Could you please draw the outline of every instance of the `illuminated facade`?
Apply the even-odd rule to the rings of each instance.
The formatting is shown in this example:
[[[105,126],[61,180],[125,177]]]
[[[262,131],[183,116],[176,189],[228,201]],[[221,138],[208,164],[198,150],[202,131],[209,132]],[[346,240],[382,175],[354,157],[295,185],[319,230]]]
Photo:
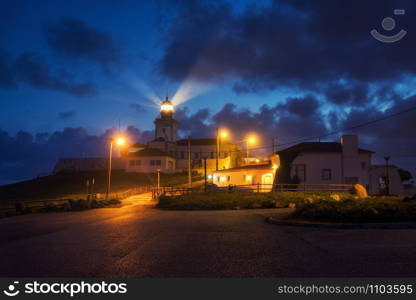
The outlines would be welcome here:
[[[178,133],[179,125],[178,121],[174,119],[174,106],[167,97],[161,104],[160,117],[155,119],[155,139],[147,144],[145,148],[138,151],[130,151],[126,156],[126,172],[154,172],[157,168],[148,165],[156,159],[152,159],[153,154],[157,157],[157,161],[161,161],[160,172],[180,172],[188,169],[188,158],[189,154],[188,139],[178,139]],[[219,144],[218,159],[217,158],[217,138],[190,138],[190,158],[192,170],[202,173],[204,170],[204,163],[206,160],[207,171],[211,172],[217,169],[217,160],[219,170],[231,168],[238,166],[242,163],[244,155],[242,151],[241,147],[222,139]],[[162,162],[170,162],[165,164]]]

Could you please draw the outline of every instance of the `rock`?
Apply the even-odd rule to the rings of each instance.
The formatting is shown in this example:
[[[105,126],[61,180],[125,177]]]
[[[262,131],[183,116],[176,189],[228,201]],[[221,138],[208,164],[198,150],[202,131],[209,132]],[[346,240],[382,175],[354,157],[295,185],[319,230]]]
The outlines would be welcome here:
[[[315,201],[312,197],[308,197],[304,199],[304,202],[308,204],[311,204],[315,202]]]
[[[330,197],[335,201],[340,201],[341,199],[339,195],[337,194],[331,194]]]
[[[366,190],[364,186],[360,184],[355,184],[353,187],[353,193],[360,199],[365,199],[369,197]]]

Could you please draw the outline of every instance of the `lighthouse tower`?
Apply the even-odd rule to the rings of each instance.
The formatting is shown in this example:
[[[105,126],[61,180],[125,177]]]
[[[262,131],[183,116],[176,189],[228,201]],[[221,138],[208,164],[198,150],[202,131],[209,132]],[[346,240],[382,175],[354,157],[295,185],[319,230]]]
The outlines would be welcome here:
[[[157,139],[162,138],[166,141],[171,142],[176,142],[178,135],[177,133],[178,123],[173,117],[174,107],[170,100],[166,96],[166,98],[161,104],[160,114],[160,118],[156,118],[154,122],[155,126],[155,138]]]

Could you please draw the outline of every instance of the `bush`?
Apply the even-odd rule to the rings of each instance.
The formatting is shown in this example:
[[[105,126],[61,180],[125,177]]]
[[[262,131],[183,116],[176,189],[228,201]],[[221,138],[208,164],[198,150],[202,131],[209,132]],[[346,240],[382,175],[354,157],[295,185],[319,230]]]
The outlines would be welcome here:
[[[206,193],[200,193],[188,194],[177,196],[161,196],[157,207],[164,209],[181,210],[198,210],[231,209],[270,208],[296,206],[309,202],[313,202],[323,198],[327,201],[335,201],[331,196],[331,192],[319,193],[287,192],[255,193],[248,191],[238,191],[229,193],[225,192],[211,191]],[[345,199],[350,194],[338,194],[341,199]]]
[[[291,216],[290,218],[334,222],[389,222],[416,221],[416,202],[406,202],[400,197],[386,197],[378,197],[365,200],[353,199],[345,199],[341,201],[326,201],[322,200],[312,203],[302,203]]]

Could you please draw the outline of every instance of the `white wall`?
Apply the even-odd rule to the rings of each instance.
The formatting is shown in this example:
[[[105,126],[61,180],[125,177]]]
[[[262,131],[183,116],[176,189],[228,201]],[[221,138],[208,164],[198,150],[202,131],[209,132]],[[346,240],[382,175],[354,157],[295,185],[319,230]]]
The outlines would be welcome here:
[[[175,172],[175,159],[170,157],[164,156],[138,156],[136,157],[128,157],[126,160],[126,172],[136,172],[151,173],[155,173],[159,168],[163,172]],[[160,161],[161,165],[151,165],[151,161]],[[135,162],[133,166],[131,163],[131,160]],[[140,165],[137,164],[137,161],[140,161]]]

